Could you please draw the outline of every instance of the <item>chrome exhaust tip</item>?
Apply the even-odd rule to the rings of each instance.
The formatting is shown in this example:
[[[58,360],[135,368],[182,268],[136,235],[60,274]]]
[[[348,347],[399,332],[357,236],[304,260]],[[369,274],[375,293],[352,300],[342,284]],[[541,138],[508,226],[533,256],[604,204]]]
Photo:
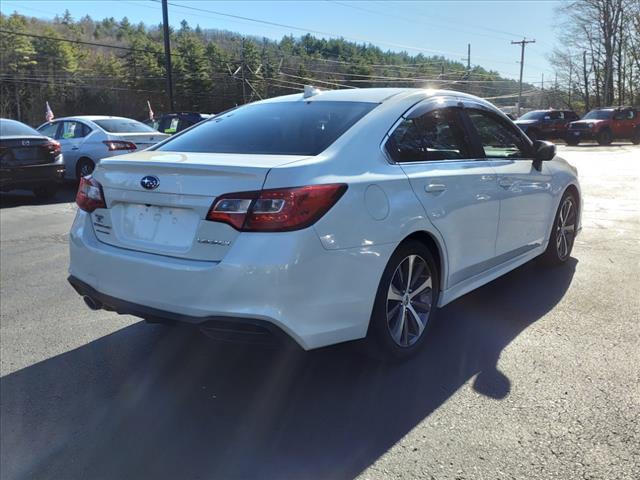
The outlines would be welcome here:
[[[85,295],[82,297],[86,305],[92,310],[98,310],[102,309],[102,305],[100,302],[93,298],[87,295]]]

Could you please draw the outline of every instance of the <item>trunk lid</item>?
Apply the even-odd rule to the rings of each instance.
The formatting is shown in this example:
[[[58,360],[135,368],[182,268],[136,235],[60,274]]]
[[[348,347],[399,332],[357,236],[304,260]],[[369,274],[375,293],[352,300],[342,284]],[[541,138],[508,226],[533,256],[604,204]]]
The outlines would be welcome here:
[[[108,137],[112,140],[117,140],[128,141],[136,144],[138,149],[145,149],[169,137],[170,135],[158,132],[142,132],[138,133],[110,133]]]
[[[0,139],[0,166],[3,168],[20,167],[45,164],[56,161],[56,156],[49,147],[49,139],[41,136],[31,136],[11,137],[7,136]]]
[[[270,168],[306,158],[301,156],[218,154],[147,151],[102,159],[93,175],[102,185],[107,207],[93,212],[92,217],[95,232],[100,241],[119,247],[150,253],[197,260],[218,261],[222,259],[239,233],[229,225],[205,220],[206,216],[215,198],[226,193],[260,190]],[[154,177],[158,184],[154,189],[143,188],[141,180],[145,177]]]

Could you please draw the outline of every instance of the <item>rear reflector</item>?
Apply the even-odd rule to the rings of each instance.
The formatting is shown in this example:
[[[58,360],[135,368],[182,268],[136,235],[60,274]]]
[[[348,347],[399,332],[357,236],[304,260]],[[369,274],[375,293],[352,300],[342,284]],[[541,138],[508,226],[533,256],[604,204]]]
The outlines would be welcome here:
[[[207,220],[226,223],[241,231],[266,232],[276,232],[298,230],[308,227],[318,220],[337,202],[347,189],[347,184],[328,184],[324,185],[312,185],[299,187],[235,193],[223,195],[215,200],[207,216]]]
[[[99,208],[106,208],[102,187],[91,175],[80,178],[79,186],[76,197],[76,202],[79,208],[90,213]]]
[[[126,141],[111,140],[103,141],[103,142],[107,147],[109,151],[124,150],[135,150],[138,148],[134,143]]]

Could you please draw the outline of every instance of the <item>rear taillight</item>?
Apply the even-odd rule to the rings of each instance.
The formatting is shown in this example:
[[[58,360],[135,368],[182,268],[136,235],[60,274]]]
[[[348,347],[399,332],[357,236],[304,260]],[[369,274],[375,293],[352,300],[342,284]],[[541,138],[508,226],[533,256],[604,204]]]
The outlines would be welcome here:
[[[347,184],[318,185],[227,194],[219,197],[215,200],[207,216],[207,220],[226,223],[241,231],[266,232],[274,232],[298,230],[308,227],[318,220],[337,202],[347,189]]]
[[[108,140],[103,142],[107,147],[109,151],[124,150],[135,150],[138,148],[133,142],[114,140]]]
[[[90,213],[99,208],[106,208],[102,187],[91,175],[80,178],[79,186],[76,197],[76,202],[79,208]]]
[[[48,139],[47,144],[46,142],[45,147],[52,155],[57,156],[61,153],[61,147],[60,143],[52,139]]]

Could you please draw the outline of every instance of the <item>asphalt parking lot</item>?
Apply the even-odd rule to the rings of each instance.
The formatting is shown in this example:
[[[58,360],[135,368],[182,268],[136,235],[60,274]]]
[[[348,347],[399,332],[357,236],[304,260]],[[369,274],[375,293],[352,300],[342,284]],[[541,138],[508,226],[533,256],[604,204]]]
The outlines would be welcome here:
[[[294,356],[263,348],[217,344],[188,329],[147,325],[135,318],[88,310],[66,281],[67,235],[74,214],[73,189],[62,191],[54,203],[42,204],[26,194],[0,195],[0,309],[0,476],[4,479],[214,479],[242,478],[281,479],[415,478],[438,479],[639,479],[640,467],[640,146],[617,144],[606,148],[593,145],[559,148],[561,155],[578,167],[584,195],[583,229],[568,265],[550,270],[534,261],[441,309],[430,342],[418,357],[403,365],[383,366],[368,360],[351,344]]]

